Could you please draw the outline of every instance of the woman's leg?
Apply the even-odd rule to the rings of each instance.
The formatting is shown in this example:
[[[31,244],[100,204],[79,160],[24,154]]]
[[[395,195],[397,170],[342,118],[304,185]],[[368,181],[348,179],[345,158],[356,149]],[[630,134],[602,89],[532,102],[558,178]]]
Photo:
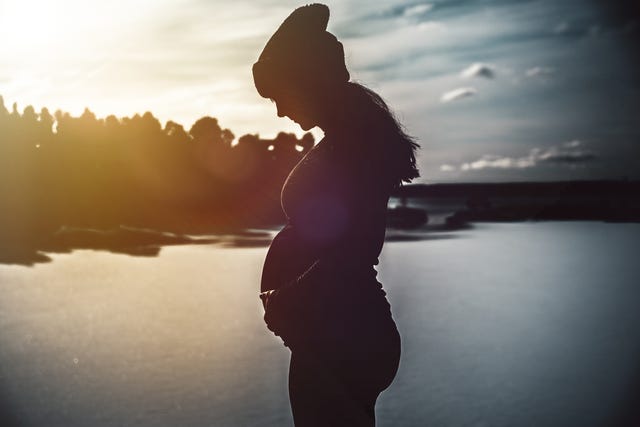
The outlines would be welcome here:
[[[375,402],[380,391],[370,386],[370,382],[365,378],[366,373],[359,369],[357,364],[350,362],[342,363],[330,362],[323,358],[319,357],[317,353],[294,351],[291,357],[289,377],[289,394],[295,427],[335,426],[355,426],[370,427],[375,425]]]
[[[380,393],[390,385],[397,372],[400,358],[400,337],[389,310],[389,306],[383,291],[371,295],[359,294],[352,298],[344,298],[340,301],[334,301],[322,310],[323,318],[317,320],[317,327],[311,328],[317,332],[309,335],[309,341],[292,351],[289,376],[289,393],[293,416],[296,427],[320,426],[365,426],[370,427],[375,425],[375,403]]]

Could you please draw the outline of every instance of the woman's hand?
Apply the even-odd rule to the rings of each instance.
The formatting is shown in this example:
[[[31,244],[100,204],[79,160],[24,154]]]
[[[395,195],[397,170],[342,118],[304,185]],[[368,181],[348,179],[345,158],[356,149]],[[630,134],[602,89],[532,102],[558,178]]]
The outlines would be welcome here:
[[[282,313],[282,307],[278,308],[274,302],[280,290],[271,290],[260,293],[260,297],[265,311],[264,320],[269,330],[270,330],[280,337],[280,328],[283,323],[282,318],[284,313]]]
[[[260,298],[262,302],[263,306],[264,309],[267,310],[267,307],[269,303],[269,299],[273,294],[276,291],[274,290],[268,290],[270,291],[261,292],[260,294]]]
[[[291,297],[290,292],[283,292],[283,290],[290,291],[289,287],[295,285],[296,281],[294,280],[280,289],[271,290],[260,293],[260,298],[263,304],[265,310],[264,319],[268,329],[272,331],[275,335],[281,337],[287,346],[293,328],[299,323],[299,317],[297,301],[291,301]]]

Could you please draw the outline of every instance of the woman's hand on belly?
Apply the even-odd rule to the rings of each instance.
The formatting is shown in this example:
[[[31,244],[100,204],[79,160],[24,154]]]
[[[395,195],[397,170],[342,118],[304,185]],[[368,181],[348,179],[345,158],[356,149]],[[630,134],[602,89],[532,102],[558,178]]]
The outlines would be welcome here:
[[[266,312],[269,303],[269,299],[271,295],[276,291],[272,289],[272,290],[267,291],[263,292],[260,293],[260,298],[262,302],[263,306]]]
[[[287,291],[289,287],[297,285],[296,281],[292,281],[281,288],[260,293],[260,299],[261,299],[265,310],[264,319],[268,329],[281,338],[286,346],[289,346],[292,341],[296,340],[294,337],[299,335],[300,319],[300,302],[292,300],[292,295]]]

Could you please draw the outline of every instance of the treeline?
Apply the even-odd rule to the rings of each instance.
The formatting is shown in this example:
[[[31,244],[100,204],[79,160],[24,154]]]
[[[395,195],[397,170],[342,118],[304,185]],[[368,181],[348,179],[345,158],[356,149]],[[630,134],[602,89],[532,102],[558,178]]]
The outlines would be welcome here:
[[[14,244],[39,238],[64,226],[108,228],[123,224],[138,227],[157,228],[169,231],[192,232],[264,224],[281,220],[279,191],[289,171],[314,144],[314,137],[308,132],[300,140],[293,134],[280,133],[273,141],[249,134],[238,138],[228,129],[222,128],[215,117],[202,117],[188,130],[174,121],[168,121],[164,126],[150,113],[119,118],[112,115],[99,119],[87,108],[79,118],[58,110],[52,115],[45,107],[38,113],[31,105],[19,112],[16,103],[9,112],[0,96],[0,239],[3,245]]]

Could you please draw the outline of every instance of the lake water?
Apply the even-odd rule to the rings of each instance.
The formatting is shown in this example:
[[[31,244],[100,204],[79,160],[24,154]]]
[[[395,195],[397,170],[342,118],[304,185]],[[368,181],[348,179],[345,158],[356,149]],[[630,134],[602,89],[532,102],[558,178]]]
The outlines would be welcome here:
[[[392,386],[381,395],[377,406],[378,426],[543,426],[582,427],[610,425],[632,407],[640,382],[640,261],[640,224],[613,224],[594,222],[548,222],[544,223],[484,224],[463,231],[427,234],[414,240],[386,242],[378,269],[404,342],[400,370]],[[165,246],[158,257],[137,257],[90,250],[51,255],[54,261],[30,267],[0,265],[0,413],[24,426],[291,426],[287,392],[288,351],[263,325],[257,286],[266,248],[227,248],[216,245]]]

